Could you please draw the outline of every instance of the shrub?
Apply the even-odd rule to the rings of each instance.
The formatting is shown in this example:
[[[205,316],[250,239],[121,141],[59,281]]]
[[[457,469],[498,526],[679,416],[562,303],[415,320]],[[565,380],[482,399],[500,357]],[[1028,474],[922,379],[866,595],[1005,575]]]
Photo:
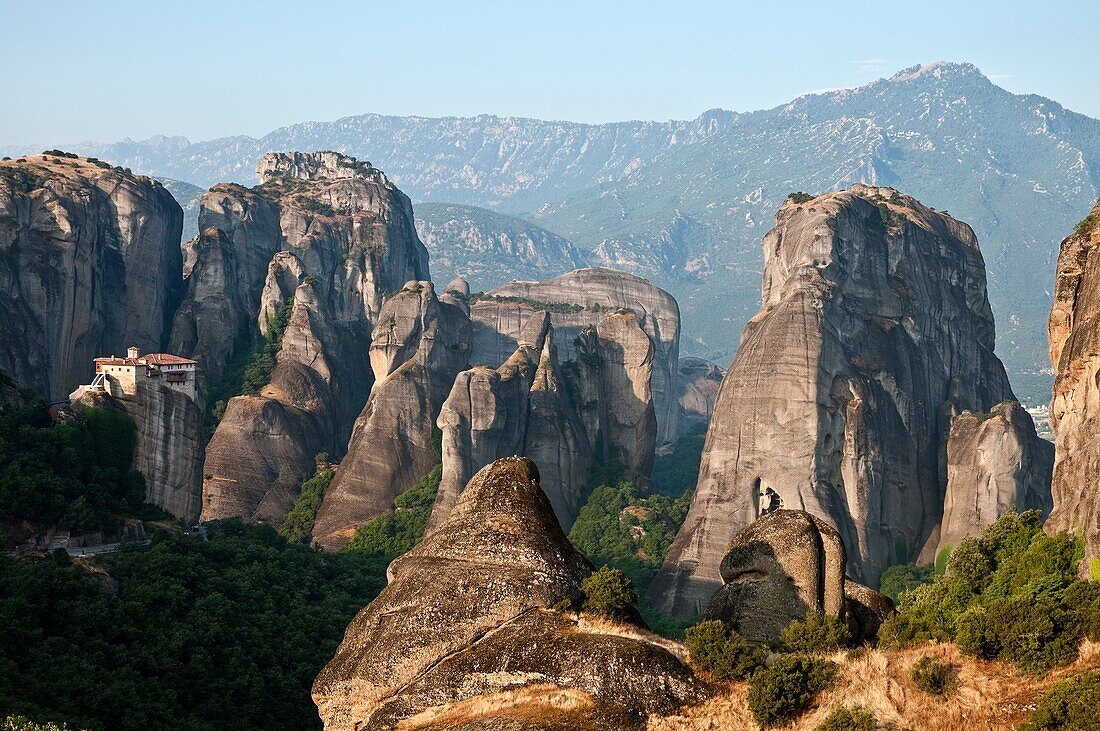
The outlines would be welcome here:
[[[632,581],[619,569],[604,566],[584,580],[581,587],[584,595],[582,611],[611,618],[621,619],[629,617],[637,600]]]
[[[749,707],[758,723],[764,727],[772,727],[793,720],[811,704],[815,696],[832,682],[836,673],[836,663],[805,655],[786,655],[778,658],[772,666],[754,674],[751,680],[748,695]]]
[[[802,204],[811,200],[815,197],[801,191],[797,191],[789,194],[787,199],[796,204]]]
[[[690,654],[691,663],[700,669],[713,674],[719,679],[732,680],[746,680],[764,665],[768,655],[766,648],[757,646],[750,646],[740,634],[728,630],[723,622],[716,620],[705,620],[685,631],[684,642]]]
[[[832,652],[850,644],[850,634],[846,626],[838,618],[816,612],[810,612],[804,621],[794,621],[780,634],[780,642],[790,652],[809,654],[820,654]]]
[[[64,724],[58,725],[54,723],[36,723],[25,717],[21,716],[9,716],[3,720],[3,724],[0,730],[5,731],[69,731],[69,726]]]
[[[1076,623],[1084,636],[1093,641],[1100,641],[1100,583],[1078,581],[1070,585],[1064,594],[1065,602],[1073,614]]]
[[[298,496],[284,520],[279,531],[288,541],[299,543],[308,542],[316,519],[316,515],[329,485],[335,474],[335,468],[327,462],[328,453],[321,453],[316,456],[317,467],[314,476],[303,483]]]
[[[932,582],[934,578],[934,566],[918,566],[914,564],[903,564],[887,568],[883,573],[880,580],[880,592],[892,599],[895,603],[899,603],[903,593]]]
[[[951,694],[957,686],[958,668],[950,663],[944,662],[930,656],[926,656],[919,659],[913,666],[911,670],[911,677],[915,685],[921,690],[930,694],[940,696],[946,696]]]
[[[858,706],[850,708],[842,706],[837,706],[830,713],[816,728],[816,731],[875,731],[877,726],[875,717],[867,710]]]
[[[1032,718],[1020,727],[1020,731],[1052,731],[1056,730],[1095,731],[1100,730],[1100,716],[1096,713],[1100,705],[1100,672],[1089,671],[1055,684],[1040,698]]]
[[[1028,672],[1043,672],[1076,659],[1081,634],[1100,633],[1100,589],[1077,580],[1077,570],[1084,553],[1080,538],[1067,534],[1046,535],[1042,529],[1039,511],[1009,512],[988,527],[980,538],[966,538],[952,550],[945,574],[932,583],[906,592],[901,596],[900,614],[884,623],[879,634],[882,647],[906,647],[925,641],[956,641],[965,654],[1010,662]]]

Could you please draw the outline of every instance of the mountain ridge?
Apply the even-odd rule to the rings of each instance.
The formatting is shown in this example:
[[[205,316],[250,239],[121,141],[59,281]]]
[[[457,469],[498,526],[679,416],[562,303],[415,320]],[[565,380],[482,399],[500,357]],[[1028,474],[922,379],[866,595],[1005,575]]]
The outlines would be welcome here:
[[[674,294],[685,310],[685,352],[725,363],[732,357],[742,323],[757,309],[762,258],[760,240],[778,206],[792,191],[825,192],[859,182],[901,189],[973,225],[989,266],[990,294],[1000,327],[998,346],[1021,397],[1031,405],[1047,400],[1051,378],[1044,333],[1053,282],[1035,282],[1034,271],[1052,272],[1060,236],[1087,212],[1100,193],[1100,122],[1036,94],[1014,94],[995,85],[972,64],[939,62],[910,67],[861,87],[804,95],[771,109],[742,113],[712,108],[692,120],[588,124],[494,115],[432,118],[369,114],[279,128],[260,138],[237,136],[191,144],[181,137],[155,137],[143,142],[77,145],[74,149],[141,171],[202,184],[227,180],[250,181],[253,161],[271,149],[336,149],[375,163],[416,201],[474,206],[527,219],[572,243],[591,263],[641,274]]]

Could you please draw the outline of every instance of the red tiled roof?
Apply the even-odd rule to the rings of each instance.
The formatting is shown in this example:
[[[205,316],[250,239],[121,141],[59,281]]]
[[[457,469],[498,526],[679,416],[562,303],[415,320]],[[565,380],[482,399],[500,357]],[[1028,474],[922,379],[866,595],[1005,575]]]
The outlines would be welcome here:
[[[155,353],[140,356],[136,358],[98,357],[94,359],[95,363],[103,365],[127,365],[131,366],[142,365],[172,365],[197,364],[197,361],[166,353]]]
[[[156,365],[181,364],[196,364],[197,361],[171,354],[165,353],[156,353],[140,356],[139,360],[144,360],[146,363]]]

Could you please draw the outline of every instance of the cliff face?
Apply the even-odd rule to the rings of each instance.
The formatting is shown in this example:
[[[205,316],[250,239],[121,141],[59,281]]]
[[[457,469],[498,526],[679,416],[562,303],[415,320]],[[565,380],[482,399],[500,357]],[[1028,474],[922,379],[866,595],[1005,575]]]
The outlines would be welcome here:
[[[417,483],[438,461],[432,442],[432,428],[457,373],[467,367],[470,323],[465,298],[465,282],[457,281],[448,286],[448,291],[437,299],[431,282],[410,282],[383,305],[370,350],[375,383],[368,402],[356,420],[346,454],[334,476],[318,512],[314,528],[314,542],[330,549],[341,547],[351,539],[360,525],[392,509],[394,498]]]
[[[1047,524],[1051,529],[1084,532],[1087,564],[1094,574],[1100,554],[1100,499],[1096,490],[1100,481],[1100,372],[1100,206],[1100,201],[1074,234],[1062,242],[1058,262],[1054,303],[1049,322],[1050,358],[1056,373],[1049,418],[1056,435],[1056,453],[1052,488],[1054,507]]]
[[[610,314],[629,309],[635,314],[638,326],[653,343],[651,392],[656,420],[658,445],[674,441],[677,428],[676,383],[679,347],[680,322],[678,305],[671,295],[639,277],[609,269],[589,268],[576,270],[543,282],[518,281],[506,284],[479,298],[471,305],[471,318],[474,324],[471,360],[496,367],[514,352],[520,331],[535,312],[548,310],[555,333],[555,344],[563,364],[577,360],[578,338],[586,327],[595,327]]]
[[[740,348],[722,384],[707,437],[694,503],[650,592],[665,610],[684,616],[699,613],[720,582],[718,566],[730,537],[759,516],[762,492],[770,487],[780,495],[783,507],[803,509],[836,527],[848,549],[852,576],[873,584],[889,561],[915,560],[929,545],[942,516],[946,484],[945,450],[950,416],[964,409],[983,411],[1013,397],[1003,367],[993,352],[994,324],[986,294],[984,264],[971,228],[890,189],[859,186],[799,203],[788,201],[777,214],[777,226],[764,237],[763,308],[744,329]]]
[[[517,349],[509,359],[496,370],[481,364],[458,374],[436,422],[442,432],[443,474],[435,506],[427,527],[430,533],[446,520],[467,483],[481,468],[502,457],[524,455],[541,460],[543,487],[562,526],[571,525],[579,505],[580,491],[587,476],[592,454],[584,428],[567,394],[563,392],[550,319],[546,313],[537,313],[529,320],[520,336]]]
[[[182,260],[179,243],[183,212],[169,193],[158,182],[82,158],[41,155],[0,162],[0,368],[23,388],[35,388],[57,401],[90,378],[93,357],[123,352],[134,344],[144,351],[161,351],[173,311],[182,293]]]
[[[112,408],[126,413],[135,424],[135,442],[132,468],[145,476],[147,502],[157,505],[189,525],[199,517],[202,479],[201,474],[204,452],[202,410],[188,395],[150,379],[139,383],[138,395],[131,397],[113,397],[101,391],[84,391],[73,404],[77,409],[82,406]]]
[[[410,202],[379,170],[337,152],[268,154],[256,165],[262,184],[250,190],[234,184],[217,185],[202,196],[198,239],[188,245],[188,291],[173,324],[172,351],[198,359],[211,383],[219,383],[226,360],[249,334],[249,326],[261,310],[270,263],[279,252],[290,252],[298,260],[303,274],[311,278],[319,298],[331,309],[334,324],[355,338],[369,338],[370,326],[377,318],[384,296],[411,280],[429,279],[427,253],[416,235]]]
[[[679,412],[677,425],[679,437],[705,432],[709,425],[720,386],[725,373],[718,365],[702,359],[689,357],[680,359],[679,363],[677,383],[677,397]]]
[[[952,420],[947,447],[947,487],[937,552],[956,545],[966,536],[978,536],[1000,516],[1014,507],[1019,511],[1038,509],[1046,516],[1051,510],[1051,476],[1054,459],[1054,445],[1036,436],[1033,419],[1017,402],[1005,402],[982,414],[965,411]]]
[[[368,344],[386,293],[396,291],[407,281],[428,279],[427,255],[413,228],[410,202],[377,169],[336,153],[269,153],[256,166],[263,184],[250,191],[237,186],[217,186],[203,196],[199,238],[189,254],[188,294],[174,322],[173,341],[179,352],[197,358],[215,383],[222,378],[225,361],[257,327],[265,333],[270,315],[294,303],[269,382],[256,394],[231,398],[206,452],[203,519],[237,516],[269,521],[279,521],[293,501],[298,486],[313,472],[315,454],[326,451],[336,460],[342,456],[354,422],[367,400],[373,380],[369,366]]]
[[[549,609],[558,602],[575,596],[592,569],[588,562],[566,539],[539,484],[539,471],[528,459],[500,459],[477,473],[446,520],[420,544],[390,565],[388,587],[350,623],[343,642],[313,685],[313,696],[327,731],[395,729],[401,721],[431,710],[439,728],[458,724],[457,718],[448,715],[454,704],[476,697],[483,702],[463,711],[466,723],[482,728],[518,728],[518,719],[563,718],[561,728],[644,728],[648,713],[670,712],[683,704],[703,699],[708,691],[679,659],[632,627],[606,629]],[[561,707],[563,697],[575,702]]]

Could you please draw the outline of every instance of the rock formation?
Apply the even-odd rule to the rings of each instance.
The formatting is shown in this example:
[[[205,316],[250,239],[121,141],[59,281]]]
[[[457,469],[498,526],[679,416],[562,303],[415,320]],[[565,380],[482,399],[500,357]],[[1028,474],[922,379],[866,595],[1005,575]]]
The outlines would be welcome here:
[[[188,293],[174,321],[173,341],[176,351],[198,359],[213,385],[223,380],[226,361],[275,324],[273,316],[288,307],[292,312],[267,384],[255,392],[230,399],[207,450],[202,517],[208,519],[235,516],[278,522],[288,510],[302,481],[313,473],[315,454],[325,451],[337,460],[342,456],[354,422],[366,402],[372,383],[368,347],[386,295],[408,282],[428,280],[427,253],[414,232],[410,202],[375,167],[336,153],[269,153],[256,165],[262,184],[252,191],[236,185],[217,185],[202,197],[199,238],[189,248]]]
[[[235,184],[216,185],[203,195],[199,215],[199,237],[187,248],[188,291],[173,324],[172,351],[198,359],[211,383],[219,383],[226,360],[248,342],[252,323],[263,307],[261,298],[272,283],[268,273],[280,251],[293,254],[305,275],[312,279],[318,295],[331,308],[335,326],[360,340],[369,338],[370,326],[377,318],[384,296],[411,280],[429,280],[427,253],[416,235],[410,201],[380,171],[361,161],[333,152],[312,153],[268,153],[256,165],[261,184],[251,190]],[[283,256],[279,264],[291,262]]]
[[[432,428],[457,373],[468,366],[469,322],[465,281],[458,280],[438,299],[430,282],[411,282],[384,302],[369,354],[376,381],[369,400],[355,423],[347,451],[327,491],[317,515],[313,533],[315,542],[331,550],[347,543],[361,524],[392,509],[394,498],[411,487],[439,461],[432,444]]]
[[[725,373],[721,367],[707,360],[691,357],[686,357],[679,360],[677,383],[677,398],[679,410],[677,425],[677,437],[704,433],[709,425],[720,386]]]
[[[73,406],[112,408],[125,412],[135,423],[135,438],[133,468],[145,477],[146,501],[162,508],[184,522],[191,524],[199,517],[201,500],[202,470],[204,454],[203,416],[199,405],[186,394],[150,379],[146,379],[135,398],[113,397],[101,391],[84,391]]]
[[[130,344],[153,352],[162,348],[172,315],[182,293],[182,260],[179,244],[183,213],[171,194],[155,181],[93,160],[58,154],[45,154],[0,162],[0,368],[22,388],[34,388],[56,401],[63,398],[85,379],[93,357],[123,352]]]
[[[930,555],[942,514],[946,487],[945,447],[950,417],[963,410],[982,411],[1013,397],[1004,369],[993,351],[994,323],[986,295],[984,263],[971,228],[892,189],[856,185],[849,189],[799,202],[790,198],[777,213],[777,226],[764,237],[763,307],[744,329],[741,345],[721,387],[708,435],[693,505],[649,593],[664,610],[682,616],[697,614],[720,584],[719,567],[728,539],[760,515],[760,495],[769,487],[778,492],[784,507],[804,509],[835,527],[849,548],[851,575],[874,585],[887,564]]]
[[[443,523],[456,503],[462,490],[477,471],[497,459],[513,455],[531,456],[543,466],[542,484],[560,522],[566,527],[572,524],[579,506],[580,492],[587,478],[592,453],[584,427],[561,383],[550,318],[547,313],[537,313],[530,318],[520,337],[516,352],[496,370],[481,364],[458,374],[438,417],[438,426],[442,432],[443,474],[435,506],[427,527],[429,533]]]
[[[947,485],[943,516],[936,553],[954,546],[967,536],[978,536],[1001,515],[1013,508],[1020,511],[1038,509],[1046,516],[1051,510],[1051,476],[1054,458],[1054,445],[1037,436],[1032,418],[1017,401],[995,405],[988,413],[963,412],[952,420],[947,447]]]
[[[811,612],[851,621],[855,636],[872,636],[881,620],[894,611],[887,598],[845,578],[846,552],[839,534],[821,519],[801,510],[779,510],[762,518],[739,532],[733,539],[721,563],[720,572],[724,584],[710,600],[704,618],[723,620],[753,644],[775,640],[791,621],[804,619]],[[855,596],[847,596],[849,586]]]
[[[494,367],[504,362],[515,350],[521,330],[535,312],[549,311],[559,355],[563,364],[576,361],[581,342],[578,338],[586,327],[595,327],[610,314],[628,310],[635,314],[638,325],[651,341],[653,347],[651,388],[657,427],[657,444],[661,445],[673,441],[677,432],[676,382],[678,361],[680,325],[678,305],[671,295],[639,277],[609,269],[590,268],[576,270],[543,282],[523,281],[512,282],[474,299],[470,308],[474,327],[471,359]]]
[[[1056,436],[1056,453],[1053,474],[1053,509],[1047,524],[1052,530],[1069,530],[1083,534],[1086,546],[1086,569],[1095,579],[1100,573],[1100,494],[1097,488],[1100,482],[1100,383],[1100,207],[1099,203],[1078,227],[1076,232],[1062,242],[1057,267],[1057,278],[1049,326],[1050,356],[1056,375],[1049,419]]]
[[[333,660],[323,669],[313,685],[313,696],[327,731],[388,730],[413,717],[433,728],[455,727],[455,718],[464,717],[468,728],[572,728],[585,727],[642,729],[649,713],[665,713],[705,697],[706,690],[685,665],[649,635],[626,626],[611,627],[549,610],[557,603],[576,596],[592,567],[567,541],[538,482],[538,470],[528,459],[502,459],[479,471],[439,529],[389,567],[390,585],[353,619]]]

